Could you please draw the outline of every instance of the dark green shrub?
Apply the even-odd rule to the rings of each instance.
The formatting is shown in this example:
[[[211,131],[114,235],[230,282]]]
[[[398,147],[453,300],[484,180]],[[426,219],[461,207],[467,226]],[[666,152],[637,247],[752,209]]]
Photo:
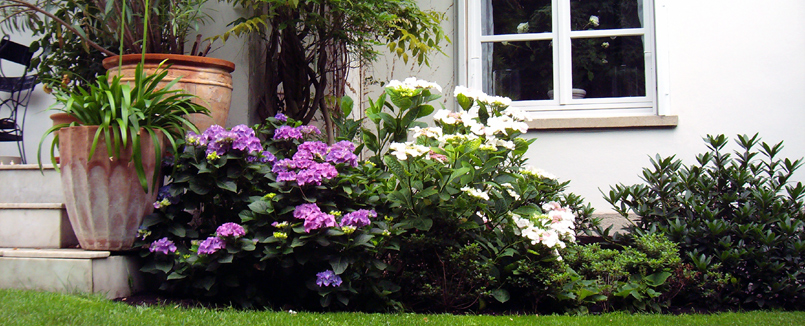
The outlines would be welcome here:
[[[734,277],[717,298],[723,304],[750,308],[767,306],[796,309],[805,309],[805,217],[802,200],[805,188],[801,183],[791,184],[791,176],[802,164],[802,160],[779,159],[778,155],[784,146],[782,142],[772,145],[760,141],[758,136],[738,136],[736,141],[740,148],[732,154],[724,150],[729,140],[723,135],[706,137],[709,151],[696,157],[697,164],[688,166],[673,157],[651,159],[652,167],[644,169],[642,178],[647,183],[629,186],[619,185],[612,187],[606,198],[622,216],[626,216],[630,211],[640,217],[631,230],[637,233],[663,233],[679,244],[684,262],[694,267],[701,282],[727,283],[724,277],[707,274],[716,270]],[[695,292],[686,293],[685,298],[704,302],[720,286],[711,284],[702,296]]]

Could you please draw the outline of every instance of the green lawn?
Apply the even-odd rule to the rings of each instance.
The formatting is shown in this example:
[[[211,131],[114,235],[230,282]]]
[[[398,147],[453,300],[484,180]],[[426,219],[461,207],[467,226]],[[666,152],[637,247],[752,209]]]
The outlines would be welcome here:
[[[239,311],[231,309],[188,309],[173,307],[134,307],[121,303],[111,302],[95,296],[58,294],[29,291],[0,290],[0,325],[112,325],[116,326],[133,325],[638,325],[642,326],[657,325],[805,325],[805,312],[770,312],[724,313],[709,315],[634,315],[623,313],[616,313],[594,316],[466,316],[410,314],[319,313],[298,313],[255,311]]]

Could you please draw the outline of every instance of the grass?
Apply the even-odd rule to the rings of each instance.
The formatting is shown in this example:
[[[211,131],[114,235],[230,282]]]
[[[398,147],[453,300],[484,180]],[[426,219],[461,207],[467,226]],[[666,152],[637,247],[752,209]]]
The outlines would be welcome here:
[[[259,311],[242,311],[231,309],[210,309],[196,308],[190,309],[166,306],[136,307],[121,303],[109,301],[97,296],[61,294],[18,290],[0,290],[0,325],[112,325],[117,326],[138,325],[639,325],[643,326],[654,325],[805,325],[805,312],[779,312],[759,311],[735,313],[723,313],[708,315],[662,315],[615,313],[593,316],[535,316],[493,316],[479,315],[469,316],[410,314],[320,313],[298,313]]]

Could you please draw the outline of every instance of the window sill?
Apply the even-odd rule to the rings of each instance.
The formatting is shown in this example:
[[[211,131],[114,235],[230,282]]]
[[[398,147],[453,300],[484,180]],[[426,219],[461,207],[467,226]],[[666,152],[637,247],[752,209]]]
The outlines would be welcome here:
[[[632,117],[609,117],[587,118],[563,118],[535,119],[527,123],[530,130],[556,130],[579,129],[599,129],[622,128],[673,128],[677,126],[678,122],[678,116],[634,116]]]

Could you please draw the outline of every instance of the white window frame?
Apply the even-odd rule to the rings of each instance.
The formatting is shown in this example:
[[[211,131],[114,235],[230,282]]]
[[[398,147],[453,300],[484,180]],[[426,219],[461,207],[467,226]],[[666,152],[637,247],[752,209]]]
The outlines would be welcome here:
[[[555,40],[558,45],[553,47],[554,85],[558,85],[553,100],[537,100],[515,101],[512,105],[531,113],[534,119],[571,118],[601,118],[669,115],[670,99],[667,79],[657,76],[667,76],[667,57],[657,40],[664,41],[663,35],[657,32],[657,26],[665,22],[665,0],[644,0],[643,28],[596,30],[585,30],[571,31],[570,20],[570,0],[552,0],[552,6],[559,14],[552,14],[553,32],[497,35],[482,35],[482,0],[459,0],[457,5],[458,15],[458,42],[463,42],[458,47],[459,66],[458,73],[459,84],[466,85],[471,88],[483,90],[483,56],[482,43],[492,42],[538,40]],[[644,51],[646,78],[646,97],[593,98],[573,99],[572,95],[571,39],[601,36],[636,36],[644,36]]]

